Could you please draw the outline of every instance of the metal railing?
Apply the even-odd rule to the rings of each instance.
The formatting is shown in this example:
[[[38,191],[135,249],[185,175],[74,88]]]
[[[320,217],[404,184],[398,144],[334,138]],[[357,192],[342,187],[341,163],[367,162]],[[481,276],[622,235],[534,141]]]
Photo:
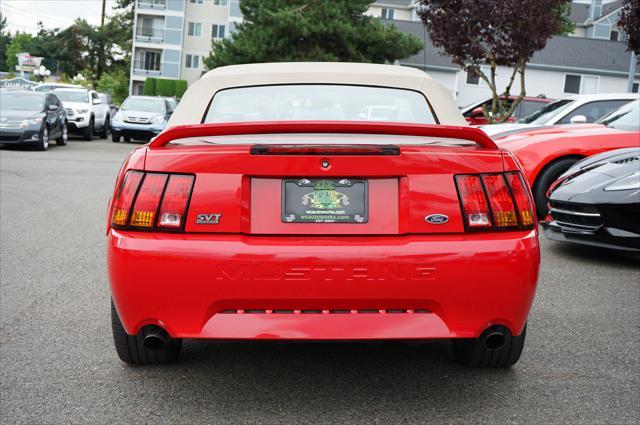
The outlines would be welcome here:
[[[133,69],[135,74],[149,75],[159,75],[161,72],[161,64],[159,61],[155,62],[151,61],[134,61],[133,65]]]
[[[164,41],[164,30],[162,29],[143,27],[138,27],[136,30],[136,40],[139,41],[158,42],[160,43]]]
[[[139,8],[144,9],[151,9],[162,10],[166,9],[166,0],[138,0],[137,4]]]

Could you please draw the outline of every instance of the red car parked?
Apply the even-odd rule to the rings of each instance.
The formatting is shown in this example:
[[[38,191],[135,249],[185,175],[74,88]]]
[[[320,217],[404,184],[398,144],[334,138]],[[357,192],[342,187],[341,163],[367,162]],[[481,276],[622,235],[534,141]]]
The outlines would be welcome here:
[[[133,151],[121,169],[109,209],[108,240],[108,267],[113,299],[112,320],[116,350],[123,361],[134,364],[162,363],[176,360],[183,339],[377,340],[382,339],[453,339],[457,360],[478,367],[503,367],[515,364],[523,350],[527,319],[536,288],[539,263],[538,235],[530,192],[516,162],[480,130],[458,125],[464,122],[446,89],[418,70],[394,66],[357,64],[297,64],[247,65],[217,68],[188,89],[166,130],[148,145]],[[373,110],[387,122],[362,121],[362,111]]]
[[[521,118],[529,115],[547,104],[552,102],[554,100],[543,97],[524,97],[520,104],[516,108],[513,113],[506,122],[514,122]],[[461,109],[461,111],[467,122],[471,125],[486,125],[490,123],[484,114],[483,107],[490,107],[492,100],[491,98],[471,104]],[[512,101],[518,98],[516,96],[511,96],[508,98]]]
[[[580,159],[610,150],[640,146],[640,99],[623,106],[603,118],[595,124],[574,124],[530,129],[532,130],[521,129],[514,133],[508,131],[502,135],[498,134],[493,136],[499,146],[512,152],[521,164],[527,179],[532,188],[538,216],[543,217],[547,215],[548,209],[547,192],[554,181]]]

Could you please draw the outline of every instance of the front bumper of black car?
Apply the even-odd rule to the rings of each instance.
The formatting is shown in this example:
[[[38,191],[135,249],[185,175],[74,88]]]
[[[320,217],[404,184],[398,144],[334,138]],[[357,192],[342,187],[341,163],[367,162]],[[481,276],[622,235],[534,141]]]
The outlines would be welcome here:
[[[27,128],[25,129],[0,129],[0,144],[31,144],[39,142],[39,137],[40,129],[33,129]]]

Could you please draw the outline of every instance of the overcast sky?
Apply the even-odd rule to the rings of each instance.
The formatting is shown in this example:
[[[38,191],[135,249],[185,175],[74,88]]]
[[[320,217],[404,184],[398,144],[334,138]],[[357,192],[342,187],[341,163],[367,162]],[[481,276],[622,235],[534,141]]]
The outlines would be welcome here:
[[[100,20],[102,0],[0,0],[0,9],[3,16],[7,18],[8,27],[13,34],[17,31],[33,33],[37,33],[37,22],[42,21],[46,28],[63,28],[68,26],[77,18],[82,18],[95,25],[99,24]],[[112,6],[116,4],[114,0],[107,0],[107,16],[111,13]]]

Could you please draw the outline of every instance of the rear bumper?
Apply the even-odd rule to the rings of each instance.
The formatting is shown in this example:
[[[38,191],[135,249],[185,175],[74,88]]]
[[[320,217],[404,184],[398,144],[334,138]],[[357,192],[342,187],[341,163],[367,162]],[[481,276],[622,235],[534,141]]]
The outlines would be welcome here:
[[[536,231],[468,235],[340,237],[213,235],[194,234],[184,235],[117,231],[112,229],[108,233],[108,264],[111,289],[116,307],[127,333],[136,334],[144,325],[155,324],[167,330],[171,336],[181,338],[266,339],[386,339],[461,338],[476,337],[489,326],[499,324],[508,327],[514,335],[520,334],[525,324],[534,296],[538,277],[539,251]]]

